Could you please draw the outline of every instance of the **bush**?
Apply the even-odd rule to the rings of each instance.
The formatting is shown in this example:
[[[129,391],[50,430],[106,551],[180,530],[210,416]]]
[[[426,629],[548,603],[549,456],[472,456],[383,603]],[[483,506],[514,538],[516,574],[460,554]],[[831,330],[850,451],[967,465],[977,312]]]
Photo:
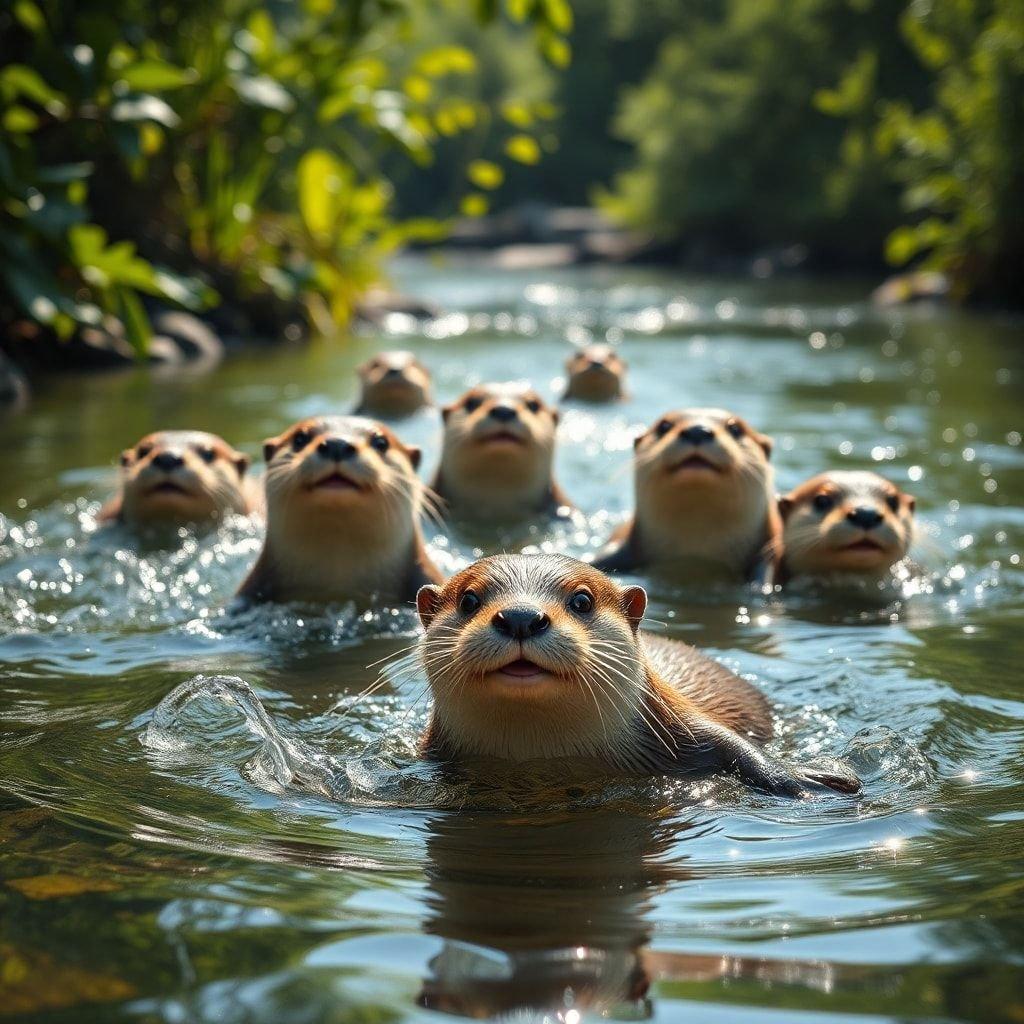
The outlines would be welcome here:
[[[418,167],[430,163],[437,137],[457,134],[483,118],[482,100],[458,101],[460,84],[477,71],[476,56],[460,45],[428,45],[416,35],[417,17],[433,0],[98,0],[69,4],[59,0],[14,0],[0,15],[0,182],[3,216],[0,239],[7,257],[0,269],[0,317],[5,326],[22,316],[63,337],[110,314],[120,319],[137,350],[144,353],[150,332],[144,296],[196,309],[224,301],[245,306],[257,324],[272,330],[281,311],[300,308],[323,330],[347,321],[360,294],[378,277],[383,256],[410,238],[436,237],[445,227],[434,219],[396,219],[392,185],[383,169],[394,154]],[[571,15],[564,0],[506,0],[507,15],[529,26],[535,46],[556,59]],[[508,152],[522,160],[531,135],[509,131]],[[495,0],[479,0],[478,15],[492,20],[500,16]]]

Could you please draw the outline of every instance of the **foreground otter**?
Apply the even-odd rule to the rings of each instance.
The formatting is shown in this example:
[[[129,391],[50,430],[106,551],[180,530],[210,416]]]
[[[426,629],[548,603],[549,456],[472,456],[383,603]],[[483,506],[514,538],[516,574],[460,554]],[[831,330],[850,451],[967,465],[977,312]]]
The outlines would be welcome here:
[[[478,385],[442,410],[445,427],[441,462],[432,488],[447,504],[452,519],[483,522],[512,522],[542,513],[553,515],[570,504],[554,480],[552,468],[558,413],[547,405],[535,391],[518,383]]]
[[[248,601],[320,601],[353,600],[364,604],[374,597],[389,603],[411,601],[420,585],[444,579],[426,554],[419,523],[425,491],[416,474],[421,451],[404,445],[384,425],[359,417],[323,417],[302,420],[280,435],[265,441],[267,525],[266,541],[258,560],[237,594]]]
[[[590,402],[611,402],[625,397],[624,383],[626,364],[610,344],[590,344],[576,351],[565,364],[569,380],[562,399],[574,399]]]
[[[641,587],[622,588],[589,565],[564,556],[501,555],[483,559],[454,576],[444,587],[425,586],[416,597],[426,634],[421,650],[435,704],[422,747],[426,756],[451,762],[479,755],[516,761],[560,757],[590,757],[619,769],[642,773],[735,772],[747,785],[776,795],[799,796],[811,786],[855,794],[860,788],[855,774],[839,761],[796,767],[758,749],[773,734],[769,702],[746,682],[684,643],[645,637],[638,630],[647,599]]]
[[[906,558],[914,536],[915,499],[879,475],[869,471],[833,471],[820,474],[806,481],[778,501],[783,524],[781,551],[775,575],[776,582],[783,583],[797,576],[860,578],[879,581],[889,575],[894,565]]]
[[[689,409],[665,414],[635,441],[634,465],[636,504],[634,518],[614,533],[607,549],[595,560],[595,566],[606,571],[630,572],[650,566],[662,572],[686,576],[741,581],[761,575],[763,554],[779,533],[779,523],[773,490],[773,473],[769,461],[773,442],[735,415],[721,409]]]
[[[120,491],[101,509],[100,522],[121,522],[132,528],[155,528],[214,523],[229,513],[247,514],[254,510],[254,502],[245,478],[250,462],[249,457],[233,449],[219,436],[199,431],[162,431],[146,435],[133,447],[122,451]]]
[[[411,351],[383,351],[363,364],[357,370],[361,386],[361,395],[354,414],[389,419],[409,417],[423,407],[432,404],[430,373]]]

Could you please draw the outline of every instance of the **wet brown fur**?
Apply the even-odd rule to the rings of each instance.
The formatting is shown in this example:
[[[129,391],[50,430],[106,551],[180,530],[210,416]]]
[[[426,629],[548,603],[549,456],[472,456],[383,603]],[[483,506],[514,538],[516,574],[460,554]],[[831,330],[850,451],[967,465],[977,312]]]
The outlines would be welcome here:
[[[772,488],[772,475],[769,461],[773,445],[771,438],[753,429],[746,421],[723,410],[684,410],[665,414],[635,440],[636,513],[614,531],[593,564],[606,572],[634,572],[650,567],[661,570],[683,567],[683,573],[702,564],[714,574],[733,579],[761,581],[769,573],[768,555],[777,548],[782,527]],[[656,498],[640,475],[652,464],[658,472],[660,460],[672,458],[666,445],[695,422],[709,424],[716,437],[716,442],[746,460],[762,459],[763,486],[752,485],[751,496],[764,504],[756,519],[745,524],[740,520],[744,509],[737,505],[723,510],[710,525],[732,529],[732,534],[726,533],[726,551],[708,554],[700,550],[706,539],[706,526],[691,509],[684,514],[695,523],[683,522],[684,510],[671,508],[664,493]],[[739,439],[725,436],[730,426],[742,432]],[[683,550],[684,541],[694,543],[695,550]],[[662,423],[670,426],[664,434],[657,434]],[[662,535],[657,538],[645,536],[645,530]],[[691,454],[702,452],[700,448],[692,448]],[[640,520],[650,521],[646,528]]]
[[[813,785],[854,793],[860,785],[847,767],[830,763],[826,768],[789,766],[758,749],[773,735],[769,701],[750,684],[683,642],[645,636],[638,631],[647,598],[640,587],[621,588],[593,567],[561,555],[502,555],[480,560],[439,588],[425,587],[416,600],[427,633],[421,650],[435,699],[434,710],[420,747],[425,756],[454,764],[478,754],[514,760],[574,756],[595,759],[620,769],[647,774],[734,771],[752,786],[784,795],[798,795]],[[544,612],[552,624],[536,637],[508,639],[492,625],[496,611],[511,606]],[[517,656],[539,664],[547,691],[534,691],[529,685],[495,690],[491,680],[499,665],[514,662]],[[571,601],[581,589],[591,596],[594,608],[583,616],[572,609]],[[468,591],[482,604],[467,615],[461,603]],[[598,710],[617,712],[619,720]],[[594,709],[602,717],[598,729]]]
[[[147,521],[143,511],[137,523],[132,516],[126,516],[125,491],[140,474],[151,467],[154,459],[162,453],[173,451],[182,455],[190,471],[206,476],[212,471],[200,453],[212,453],[212,460],[222,465],[229,465],[228,488],[234,487],[234,493],[220,495],[221,499],[205,518],[214,520],[231,511],[248,515],[261,509],[257,486],[246,475],[251,461],[248,456],[235,450],[222,438],[217,435],[196,431],[159,431],[145,435],[133,446],[122,451],[120,461],[122,479],[117,493],[105,502],[97,516],[98,521],[103,524],[122,523],[133,520],[129,525],[144,525]],[[194,521],[183,515],[179,521],[183,524]],[[170,521],[170,517],[164,516],[163,521]]]
[[[246,602],[367,599],[373,597],[386,602],[409,603],[423,585],[440,583],[444,578],[427,553],[418,519],[425,489],[414,474],[420,459],[419,449],[405,445],[383,424],[357,417],[314,417],[298,422],[263,445],[267,463],[267,537],[259,557],[237,594]],[[301,474],[304,462],[323,439],[343,434],[355,444],[360,458],[371,457],[371,439],[376,435],[388,439],[387,458],[404,459],[408,471],[407,484],[420,497],[412,501],[409,520],[389,521],[386,497],[378,486],[367,484],[371,499],[377,503],[353,513],[343,509],[311,512],[293,523],[280,524],[283,512],[274,505],[303,490],[304,484],[284,479],[284,497],[275,500],[274,488],[275,474]],[[309,540],[318,546],[311,559],[304,547]],[[402,471],[400,461],[386,468],[392,472]],[[372,543],[380,543],[379,552],[367,548]],[[308,527],[312,537],[301,536]],[[353,516],[361,521],[352,525]]]

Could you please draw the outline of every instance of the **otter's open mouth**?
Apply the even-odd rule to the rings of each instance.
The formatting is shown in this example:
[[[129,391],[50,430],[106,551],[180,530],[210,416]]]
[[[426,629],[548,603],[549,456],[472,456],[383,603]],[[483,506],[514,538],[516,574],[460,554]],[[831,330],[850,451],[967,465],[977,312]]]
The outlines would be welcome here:
[[[334,472],[318,481],[311,486],[310,490],[358,491],[363,489],[355,481],[339,472]]]
[[[716,473],[722,472],[721,468],[713,463],[702,455],[694,453],[688,456],[676,463],[671,467],[671,472],[686,470],[693,470],[708,471]]]
[[[497,443],[506,444],[525,445],[525,439],[509,431],[499,431],[480,438],[480,443],[485,444]]]
[[[866,537],[844,546],[841,550],[848,551],[862,551],[879,552],[885,550],[882,544],[870,538]]]
[[[182,486],[170,480],[159,482],[148,491],[148,495],[166,495],[191,496],[189,491]]]
[[[526,659],[520,658],[499,669],[497,674],[508,676],[520,681],[528,681],[549,675],[547,670],[533,662]]]

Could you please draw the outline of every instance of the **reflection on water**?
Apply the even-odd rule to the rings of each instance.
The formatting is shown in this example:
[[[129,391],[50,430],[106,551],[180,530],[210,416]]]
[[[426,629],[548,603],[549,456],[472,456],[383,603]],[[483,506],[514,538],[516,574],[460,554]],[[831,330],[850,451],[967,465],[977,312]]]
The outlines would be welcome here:
[[[436,1020],[439,1014],[524,1020],[726,1020],[1022,1020],[1024,719],[1019,672],[1024,480],[1019,398],[1024,362],[1017,323],[950,313],[876,314],[839,287],[685,281],[657,271],[597,269],[515,274],[411,264],[399,269],[407,289],[437,299],[450,313],[424,328],[398,316],[387,328],[432,367],[443,402],[477,379],[521,377],[556,396],[568,342],[607,338],[622,344],[630,365],[631,399],[613,407],[567,406],[559,433],[558,476],[581,510],[569,521],[508,536],[431,534],[438,563],[450,571],[484,550],[520,546],[591,552],[629,511],[631,442],[639,428],[673,405],[726,405],[772,436],[780,490],[827,466],[876,468],[918,497],[925,577],[882,591],[803,590],[766,598],[742,588],[696,588],[652,582],[651,628],[698,643],[767,690],[778,704],[778,748],[800,756],[847,755],[866,781],[862,800],[773,801],[729,782],[578,778],[556,765],[471,784],[415,759],[415,744],[428,712],[423,680],[391,670],[372,696],[355,699],[416,638],[412,610],[286,607],[227,613],[231,594],[260,547],[260,526],[241,518],[166,550],[139,548],[117,530],[97,529],[95,515],[113,480],[112,460],[127,441],[158,427],[206,427],[257,457],[262,439],[304,414],[347,407],[356,392],[352,369],[386,338],[241,356],[205,376],[158,381],[144,373],[51,382],[27,417],[7,422],[0,458],[0,787],[0,1012],[21,1020],[244,1022]],[[398,426],[402,437],[437,454],[438,420],[428,411]]]

